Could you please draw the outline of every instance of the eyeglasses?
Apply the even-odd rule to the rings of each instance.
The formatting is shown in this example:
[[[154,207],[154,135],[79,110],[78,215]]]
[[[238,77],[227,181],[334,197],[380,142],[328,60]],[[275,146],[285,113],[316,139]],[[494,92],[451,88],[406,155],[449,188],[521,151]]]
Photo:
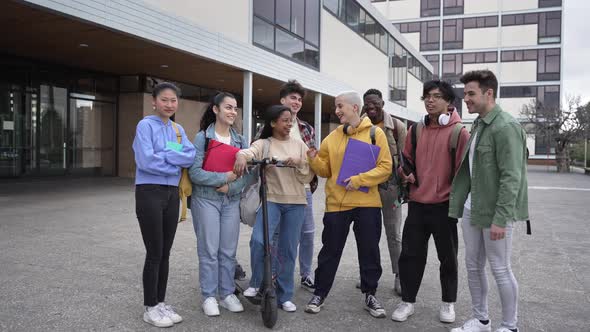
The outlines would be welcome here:
[[[423,101],[426,101],[430,99],[433,99],[434,101],[438,101],[442,99],[444,97],[440,94],[429,94],[421,97],[422,102]]]

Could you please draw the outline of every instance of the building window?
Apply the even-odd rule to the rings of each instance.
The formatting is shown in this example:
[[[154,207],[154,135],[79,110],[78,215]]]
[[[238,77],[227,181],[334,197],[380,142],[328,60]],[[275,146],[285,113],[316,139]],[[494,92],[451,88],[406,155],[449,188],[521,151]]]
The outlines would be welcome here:
[[[463,14],[464,12],[464,0],[444,0],[444,6],[443,11],[444,15],[454,15]]]
[[[554,7],[558,7],[562,6],[562,0],[539,0],[539,5],[538,3],[539,8]]]
[[[470,18],[465,18],[463,21],[463,25],[464,29],[480,28],[497,27],[498,27],[498,16],[493,15],[495,16],[478,17]]]
[[[405,23],[393,24],[401,33],[413,33],[420,32],[420,51],[439,50],[440,34],[440,21],[428,21],[426,22],[419,22]]]
[[[433,66],[434,73],[433,76],[435,78],[439,78],[439,65],[440,59],[439,55],[425,55],[426,60]]]
[[[381,51],[386,54],[387,54],[389,34],[388,34],[386,29],[359,5],[355,0],[324,0],[323,3],[325,9],[334,15],[351,29],[356,32]]]
[[[389,100],[403,106],[407,106],[407,84],[408,62],[408,56],[407,52],[399,43],[395,42],[394,45],[395,45],[391,59],[391,77],[390,96]]]
[[[560,97],[560,87],[557,85],[552,85],[548,86],[506,86],[500,87],[500,98],[536,98],[536,102],[537,102],[547,107],[559,107]]]
[[[443,27],[443,50],[454,49],[463,49],[463,19],[451,19],[449,20],[444,20]]]
[[[254,0],[253,37],[253,44],[313,68],[319,69],[320,0]]]
[[[440,16],[440,0],[421,0],[421,17],[438,16]]]
[[[443,60],[442,73],[441,78],[452,82],[453,83],[459,83],[459,79],[463,72],[463,64],[488,63],[496,63],[498,59],[498,54],[494,51],[490,52],[479,52],[456,54],[443,54]]]
[[[538,39],[539,44],[554,43],[561,43],[561,12],[548,12],[546,13],[539,13],[539,22],[538,29],[539,41]]]
[[[537,81],[551,81],[560,79],[560,61],[561,51],[558,47],[553,49],[526,50],[502,51],[501,58],[502,63],[503,62],[537,61]]]

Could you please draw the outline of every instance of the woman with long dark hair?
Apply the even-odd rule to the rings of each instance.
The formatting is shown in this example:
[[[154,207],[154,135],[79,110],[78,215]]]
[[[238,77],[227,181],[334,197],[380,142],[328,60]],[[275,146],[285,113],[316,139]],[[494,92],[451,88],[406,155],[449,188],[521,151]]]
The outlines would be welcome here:
[[[267,109],[264,129],[259,140],[255,141],[249,149],[241,150],[237,155],[234,170],[238,175],[243,173],[249,160],[270,157],[276,157],[289,167],[269,167],[267,173],[267,189],[269,234],[274,234],[278,227],[278,259],[273,261],[273,265],[280,261],[282,266],[274,266],[273,270],[277,272],[277,295],[279,307],[288,312],[296,312],[296,307],[292,300],[294,285],[294,269],[298,243],[304,218],[304,209],[307,203],[306,194],[304,185],[310,182],[313,177],[307,162],[306,153],[309,147],[300,139],[291,138],[290,133],[293,122],[292,112],[287,106],[275,105]],[[252,274],[249,287],[244,293],[245,296],[255,296],[262,282],[264,259],[262,209],[259,209],[250,242]]]
[[[160,83],[153,88],[153,107],[156,114],[147,116],[138,123],[133,148],[135,154],[136,168],[135,184],[136,212],[146,250],[146,255],[143,276],[144,300],[145,310],[143,317],[145,322],[158,327],[169,327],[183,320],[170,306],[164,303],[168,277],[170,252],[176,232],[179,214],[179,184],[183,168],[190,167],[194,161],[195,149],[181,125],[173,123],[170,119],[178,110],[179,88],[170,83]],[[178,143],[176,129],[181,136],[181,143]]]
[[[217,147],[208,147],[213,140],[241,149],[249,146],[245,138],[232,128],[233,123],[238,115],[236,99],[233,95],[221,91],[213,98],[201,120],[200,129],[195,138],[194,143],[196,150],[195,160],[189,171],[193,187],[191,206],[194,228],[197,239],[197,248],[199,263],[199,277],[201,293],[203,297],[202,309],[207,316],[216,316],[220,315],[219,304],[231,312],[240,312],[244,310],[242,305],[234,293],[235,288],[234,283],[235,258],[239,235],[240,217],[239,205],[241,192],[245,185],[246,177],[239,178],[233,171],[223,172],[215,172],[204,170],[203,165],[207,153]],[[214,159],[207,162],[215,163]],[[220,302],[216,301],[219,295]]]

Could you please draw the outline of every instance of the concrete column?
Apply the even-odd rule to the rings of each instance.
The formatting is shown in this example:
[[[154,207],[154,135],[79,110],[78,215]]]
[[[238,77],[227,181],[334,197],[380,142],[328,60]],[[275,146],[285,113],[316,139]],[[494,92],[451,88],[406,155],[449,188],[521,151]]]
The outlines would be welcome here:
[[[319,149],[322,137],[321,135],[321,131],[322,99],[322,94],[320,93],[315,93],[314,110],[314,125],[316,140],[316,148],[318,148]]]
[[[253,77],[253,73],[248,71],[243,73],[243,134],[248,142],[252,142],[252,121],[253,117],[252,112],[252,107]]]

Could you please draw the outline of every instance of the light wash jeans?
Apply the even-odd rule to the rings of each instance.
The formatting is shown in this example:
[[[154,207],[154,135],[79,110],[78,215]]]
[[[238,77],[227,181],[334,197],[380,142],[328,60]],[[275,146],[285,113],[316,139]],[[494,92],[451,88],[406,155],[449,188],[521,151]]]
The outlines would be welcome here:
[[[273,235],[278,227],[278,250],[273,252],[272,269],[277,275],[277,293],[278,303],[281,304],[292,299],[294,288],[294,268],[297,255],[297,246],[299,242],[304,216],[305,205],[301,204],[285,204],[268,202],[268,225],[270,237]],[[264,266],[264,250],[262,208],[260,208],[257,214],[257,219],[252,234],[250,242],[251,264],[252,276],[250,282],[250,287],[259,288],[263,280]]]
[[[312,275],[312,265],[314,250],[314,241],[315,225],[313,215],[313,198],[310,190],[306,189],[307,206],[305,207],[304,218],[299,243],[299,257],[300,277],[306,277]]]
[[[462,231],[465,244],[465,258],[469,287],[472,299],[473,317],[479,320],[489,320],[487,295],[488,291],[488,283],[485,269],[486,259],[489,261],[492,273],[497,284],[502,308],[502,322],[501,326],[510,329],[517,329],[517,319],[518,289],[517,282],[512,272],[510,262],[512,246],[513,223],[509,222],[506,226],[506,234],[504,239],[492,241],[490,237],[490,228],[481,228],[471,225],[471,213],[470,209],[464,209],[462,223]]]
[[[193,224],[197,239],[197,250],[199,261],[199,277],[201,293],[204,298],[220,296],[221,300],[227,296],[234,293],[235,287],[234,283],[235,259],[239,235],[240,222],[239,199],[231,200],[226,196],[219,200],[213,200],[192,196],[191,211],[193,218]]]

